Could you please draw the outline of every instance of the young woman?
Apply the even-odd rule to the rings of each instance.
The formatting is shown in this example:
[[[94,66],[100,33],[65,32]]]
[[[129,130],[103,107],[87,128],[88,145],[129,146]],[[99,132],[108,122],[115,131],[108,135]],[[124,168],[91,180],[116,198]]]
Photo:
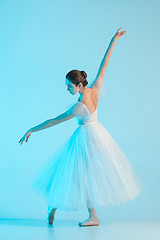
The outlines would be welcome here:
[[[120,38],[127,32],[125,31],[120,31],[120,27],[113,37],[105,54],[100,65],[99,70],[95,79],[91,86],[87,87],[88,81],[86,80],[87,76],[86,72],[77,70],[70,71],[66,76],[66,80],[67,90],[73,95],[79,93],[79,98],[68,110],[54,118],[46,121],[28,130],[20,140],[19,143],[27,142],[32,133],[46,128],[51,127],[75,117],[79,125],[72,135],[54,155],[51,159],[37,175],[33,183],[33,187],[38,193],[42,194],[46,197],[48,206],[47,217],[48,224],[52,225],[54,220],[54,216],[57,209],[72,211],[87,207],[89,212],[89,218],[79,223],[79,226],[95,226],[99,225],[99,219],[96,212],[95,207],[100,206],[106,206],[110,204],[118,204],[126,202],[133,199],[141,193],[142,186],[132,166],[115,141],[101,123],[97,121],[97,117],[98,95],[101,89],[107,65],[116,42]]]

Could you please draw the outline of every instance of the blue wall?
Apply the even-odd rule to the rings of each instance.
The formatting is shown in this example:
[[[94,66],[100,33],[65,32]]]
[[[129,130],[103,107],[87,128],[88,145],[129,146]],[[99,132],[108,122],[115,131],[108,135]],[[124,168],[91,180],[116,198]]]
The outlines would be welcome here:
[[[73,69],[83,70],[87,72],[89,83],[93,80],[98,70],[101,61],[112,37],[119,27],[128,32],[117,41],[106,71],[102,92],[98,108],[98,119],[107,129],[128,157],[135,168],[144,185],[143,193],[134,200],[120,206],[110,206],[103,210],[98,208],[100,218],[111,220],[160,220],[160,210],[159,173],[160,165],[159,156],[160,130],[159,95],[160,89],[159,78],[160,74],[159,61],[159,40],[160,36],[159,27],[159,9],[160,5],[158,1],[107,1],[103,0],[59,1],[21,0],[13,1],[2,0],[0,4],[1,37],[0,72],[0,86],[1,92],[0,96],[1,108],[1,133],[0,156],[1,161],[0,174],[0,187],[1,191],[0,206],[0,218],[44,218],[47,210],[45,199],[32,190],[31,183],[34,176],[62,143],[69,138],[77,126],[76,119],[70,120],[54,127],[33,133],[28,142],[20,146],[18,142],[25,132],[30,128],[65,111],[66,107],[80,96],[78,94],[73,96],[66,91],[65,78],[66,73]],[[66,213],[66,218],[79,217],[85,213],[80,212]],[[57,211],[57,217],[64,218],[63,213]]]

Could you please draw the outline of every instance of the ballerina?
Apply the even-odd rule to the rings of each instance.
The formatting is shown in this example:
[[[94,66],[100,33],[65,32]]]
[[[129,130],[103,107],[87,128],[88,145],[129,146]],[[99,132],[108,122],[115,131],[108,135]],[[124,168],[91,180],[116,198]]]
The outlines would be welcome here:
[[[98,98],[102,85],[107,65],[117,40],[121,38],[127,31],[120,31],[120,27],[112,38],[108,47],[102,60],[96,77],[92,84],[88,87],[87,75],[85,71],[73,70],[67,73],[66,78],[66,83],[67,89],[73,96],[78,92],[80,96],[77,101],[70,106],[65,112],[52,119],[46,121],[28,130],[20,140],[19,143],[27,142],[32,133],[41,130],[51,127],[75,117],[77,119],[78,127],[71,136],[55,154],[36,177],[33,183],[33,187],[38,193],[42,194],[46,197],[48,206],[47,217],[47,221],[49,225],[53,224],[55,213],[57,209],[72,211],[87,207],[90,216],[85,220],[78,223],[79,226],[99,226],[99,220],[95,207],[98,206],[106,206],[110,204],[119,204],[134,199],[140,192],[142,188],[141,184],[132,166],[108,131],[104,127],[101,123],[97,121],[97,114]]]

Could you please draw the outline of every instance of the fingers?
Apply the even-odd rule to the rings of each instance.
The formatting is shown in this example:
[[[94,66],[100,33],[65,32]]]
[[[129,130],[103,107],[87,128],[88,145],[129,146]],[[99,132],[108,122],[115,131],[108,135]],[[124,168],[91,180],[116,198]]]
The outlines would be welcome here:
[[[28,135],[25,134],[20,140],[18,143],[20,143],[22,145],[26,138],[26,142],[28,142],[28,140],[31,134],[26,134]]]
[[[122,34],[123,35],[127,32],[125,31],[123,31]]]
[[[127,33],[125,32],[127,31],[123,31],[119,33],[124,34]],[[121,28],[122,27],[120,27],[117,32],[118,34]]]
[[[20,141],[17,143],[20,143],[22,145],[23,142],[21,138]]]
[[[127,31],[120,31],[122,32],[117,32],[116,37],[117,35],[117,39],[121,38]]]
[[[120,27],[117,32],[119,32],[121,28],[122,27]]]
[[[17,143],[21,143],[22,139],[22,137],[19,142]]]
[[[24,140],[24,138],[22,138],[21,141],[21,146],[23,144]]]
[[[27,142],[31,134],[29,134],[26,138],[26,142]]]
[[[125,31],[119,33],[122,35],[125,34]]]
[[[22,145],[24,141],[25,137],[22,137],[18,143],[20,143]]]

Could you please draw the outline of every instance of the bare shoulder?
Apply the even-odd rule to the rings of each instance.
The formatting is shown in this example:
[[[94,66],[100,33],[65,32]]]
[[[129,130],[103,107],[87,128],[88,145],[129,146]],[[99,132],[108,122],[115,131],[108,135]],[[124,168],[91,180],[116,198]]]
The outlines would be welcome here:
[[[91,113],[93,113],[97,107],[98,103],[98,94],[96,90],[88,87],[88,88],[83,95],[82,99],[79,98],[78,101],[80,101],[85,104],[90,112]]]
[[[91,94],[91,98],[94,100],[92,101],[98,102],[98,95],[97,91],[93,88],[90,88]]]
[[[98,94],[96,90],[92,88],[89,88],[89,100],[90,98],[89,102],[90,102],[93,108],[94,105],[94,108],[97,108],[98,102]]]

